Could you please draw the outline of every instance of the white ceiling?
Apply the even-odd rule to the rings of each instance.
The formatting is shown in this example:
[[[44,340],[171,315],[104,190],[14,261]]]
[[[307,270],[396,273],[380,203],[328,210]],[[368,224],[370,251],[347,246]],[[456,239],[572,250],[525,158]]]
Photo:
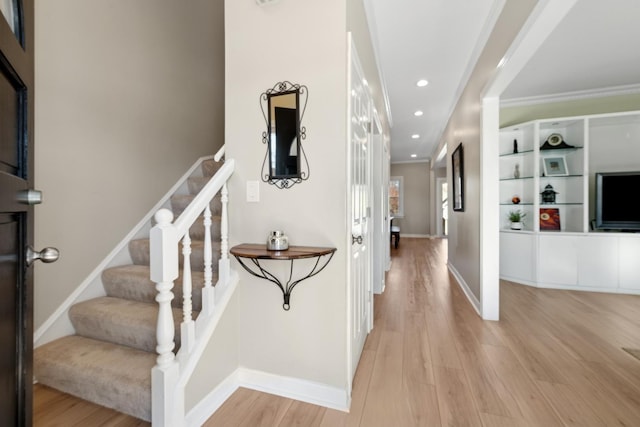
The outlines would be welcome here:
[[[459,95],[491,29],[488,24],[495,15],[495,0],[364,0],[383,79],[388,95],[392,119],[391,142],[391,162],[429,159],[433,153]],[[640,50],[637,46],[640,39],[640,0],[579,0],[560,25],[553,31],[521,72],[500,97],[512,102],[552,95],[598,90],[606,92],[613,88],[627,90],[640,88]],[[416,82],[423,78],[430,82],[425,88],[417,88]],[[419,109],[425,112],[421,118],[412,114]],[[417,140],[410,138],[415,132],[421,136]]]
[[[638,46],[640,39],[640,0],[579,0],[564,19],[551,33],[517,77],[503,93],[500,99],[528,101],[522,98],[536,98],[558,94],[585,95],[589,92],[605,93],[614,89],[637,89],[640,82],[640,50]]]
[[[461,80],[467,81],[470,68],[474,64],[483,44],[478,43],[478,38],[486,38],[489,29],[485,29],[485,22],[489,16],[494,0],[365,0],[369,22],[373,36],[375,48],[389,99],[392,123],[391,136],[391,153],[392,161],[424,160],[430,157],[462,89]],[[415,83],[421,79],[429,80],[429,84],[421,89]],[[424,115],[420,117],[413,116],[416,110],[424,111]],[[421,138],[411,139],[412,134],[419,134]],[[410,158],[411,154],[417,154],[417,158]]]

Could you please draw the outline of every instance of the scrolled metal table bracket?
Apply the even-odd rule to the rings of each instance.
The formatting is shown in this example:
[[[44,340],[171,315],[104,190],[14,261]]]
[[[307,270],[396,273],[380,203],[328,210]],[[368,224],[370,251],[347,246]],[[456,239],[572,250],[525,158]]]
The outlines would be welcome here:
[[[251,257],[235,254],[234,256],[241,266],[251,275],[268,281],[275,284],[281,291],[283,295],[283,304],[282,306],[285,311],[289,311],[291,306],[290,304],[292,291],[299,283],[316,275],[322,271],[330,262],[335,252],[335,248],[332,252],[322,253],[301,258],[295,258],[285,259],[290,261],[290,268],[288,280],[283,284],[281,280],[273,274],[268,271],[260,262],[261,259],[274,260],[278,260],[278,258],[267,258]],[[316,258],[314,265],[306,275],[293,281],[293,264],[296,259],[305,259],[313,257]],[[243,258],[250,259],[250,263],[245,262]]]

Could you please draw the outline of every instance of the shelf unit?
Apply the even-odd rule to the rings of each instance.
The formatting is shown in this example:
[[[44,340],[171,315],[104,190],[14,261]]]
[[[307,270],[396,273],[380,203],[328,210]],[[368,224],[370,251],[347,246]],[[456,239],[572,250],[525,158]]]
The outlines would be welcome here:
[[[540,208],[556,208],[559,212],[561,231],[572,232],[585,232],[588,226],[587,211],[585,204],[588,199],[588,163],[586,159],[588,142],[587,119],[570,119],[539,120],[521,124],[502,129],[500,135],[500,216],[502,229],[509,229],[508,212],[518,209],[526,213],[524,231],[540,231]],[[554,158],[565,158],[568,174],[560,176],[544,176],[543,160]],[[562,135],[565,142],[575,148],[559,148],[543,150],[542,146],[549,136],[555,133]],[[541,195],[547,185],[551,185],[556,193],[556,202],[552,204],[542,204]],[[517,205],[512,202],[513,197],[519,197],[521,201]],[[518,152],[514,154],[514,140],[517,141]]]
[[[500,130],[499,155],[500,275],[504,279],[538,287],[622,293],[640,294],[640,265],[637,261],[637,255],[640,251],[640,233],[626,233],[604,232],[591,229],[591,221],[595,216],[595,172],[640,171],[640,111],[537,120],[506,127]],[[561,230],[540,230],[540,209],[558,208]],[[564,158],[567,168],[563,175],[545,176],[543,162],[550,157]],[[518,208],[526,213],[524,228],[518,231],[510,230],[508,212]],[[540,149],[552,133],[559,133],[572,148]],[[557,193],[554,204],[543,204],[541,194],[549,183]],[[520,204],[511,203],[514,196],[520,197]],[[518,152],[514,153],[514,140],[517,140]],[[513,176],[518,164],[519,176]]]

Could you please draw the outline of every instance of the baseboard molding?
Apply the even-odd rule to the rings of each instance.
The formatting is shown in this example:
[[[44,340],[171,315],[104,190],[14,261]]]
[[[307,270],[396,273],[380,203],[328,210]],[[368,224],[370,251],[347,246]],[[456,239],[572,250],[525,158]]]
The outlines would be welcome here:
[[[349,410],[350,400],[345,390],[319,383],[295,378],[281,376],[245,368],[238,368],[226,378],[206,396],[191,409],[186,416],[186,426],[195,427],[203,425],[238,388],[242,387],[300,401],[346,412]]]
[[[480,303],[473,293],[470,289],[468,285],[461,275],[451,263],[447,263],[447,267],[454,277],[458,283],[458,284],[477,313],[482,317],[482,312]]]
[[[615,288],[597,287],[576,286],[541,283],[537,283],[521,279],[506,277],[508,276],[501,276],[500,279],[513,283],[526,286],[543,289],[567,290],[574,291],[616,294],[631,295],[640,295],[640,289]]]
[[[189,411],[185,418],[185,425],[189,427],[197,427],[202,426],[239,387],[239,370],[236,370],[227,377],[204,398]]]
[[[269,373],[243,368],[239,368],[239,386],[317,405],[342,411],[348,412],[350,404],[350,398],[346,389],[342,389],[324,384],[296,378],[281,376]]]

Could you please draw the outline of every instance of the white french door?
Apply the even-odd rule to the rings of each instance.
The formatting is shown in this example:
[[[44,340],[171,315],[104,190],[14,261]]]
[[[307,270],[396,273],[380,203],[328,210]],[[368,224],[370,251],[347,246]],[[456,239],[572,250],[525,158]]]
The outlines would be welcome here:
[[[349,355],[350,360],[349,381],[351,383],[361,355],[365,340],[372,326],[373,300],[371,281],[371,244],[370,227],[371,197],[370,170],[372,149],[370,141],[371,113],[370,97],[353,43],[349,36],[349,67],[348,140],[349,146],[348,163],[349,193],[350,202],[349,213],[350,234],[348,243],[351,249],[349,260]]]

